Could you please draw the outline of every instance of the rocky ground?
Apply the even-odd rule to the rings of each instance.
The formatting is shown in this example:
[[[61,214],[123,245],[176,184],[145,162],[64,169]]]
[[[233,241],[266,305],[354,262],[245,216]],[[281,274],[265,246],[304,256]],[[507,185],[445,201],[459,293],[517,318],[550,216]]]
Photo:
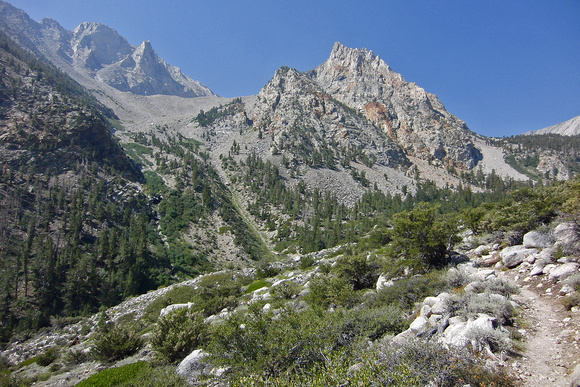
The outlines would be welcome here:
[[[529,268],[525,266],[519,269],[500,272],[500,277],[505,278],[519,285],[522,292],[514,297],[521,307],[518,320],[521,326],[520,331],[523,337],[522,343],[523,347],[522,356],[511,361],[510,365],[525,386],[535,387],[556,386],[568,386],[570,375],[580,361],[580,311],[576,308],[569,312],[560,302],[561,296],[559,292],[560,285],[549,282],[548,277],[529,277]]]

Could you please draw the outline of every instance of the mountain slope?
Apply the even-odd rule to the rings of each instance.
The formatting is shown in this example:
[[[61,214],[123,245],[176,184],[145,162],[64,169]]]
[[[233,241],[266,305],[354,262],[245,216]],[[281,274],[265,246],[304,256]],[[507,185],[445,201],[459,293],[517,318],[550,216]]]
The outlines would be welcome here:
[[[575,136],[580,135],[580,116],[576,116],[576,117],[561,123],[541,129],[534,131],[525,133],[525,135],[555,134],[567,136]]]
[[[427,92],[415,84],[406,82],[401,75],[393,71],[385,62],[366,49],[354,49],[348,48],[337,42],[332,49],[329,59],[307,74],[330,95],[349,106],[364,113],[367,118],[378,125],[410,155],[446,166],[452,166],[464,169],[472,169],[481,159],[481,154],[473,143],[474,135],[467,127],[465,123],[449,113],[435,95]]]

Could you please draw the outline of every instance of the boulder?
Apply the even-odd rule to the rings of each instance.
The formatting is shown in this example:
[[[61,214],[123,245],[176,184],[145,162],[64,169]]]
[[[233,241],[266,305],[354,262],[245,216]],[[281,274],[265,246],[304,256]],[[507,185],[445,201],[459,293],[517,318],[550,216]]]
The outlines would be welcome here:
[[[190,302],[189,303],[179,304],[173,304],[168,306],[164,308],[160,311],[160,317],[163,317],[176,310],[186,308],[191,308],[194,304]]]
[[[488,255],[490,250],[489,246],[485,245],[480,245],[472,251],[474,255],[481,256]]]
[[[570,387],[580,387],[580,364],[578,364],[574,369],[574,370],[571,376],[570,383]]]
[[[546,264],[540,261],[537,261],[531,270],[529,274],[531,276],[540,275],[544,273],[544,268],[546,265]]]
[[[504,248],[500,253],[501,258],[504,265],[509,268],[513,268],[517,266],[523,262],[526,258],[528,256],[536,252],[536,249],[530,249],[526,248],[522,245],[517,245]]]
[[[428,305],[423,305],[420,311],[420,316],[422,316],[428,318],[431,316],[432,312],[431,307]]]
[[[526,248],[545,248],[549,247],[553,245],[555,241],[553,237],[550,234],[538,231],[530,231],[524,235],[523,240],[523,246]]]
[[[558,266],[549,272],[549,279],[553,281],[557,281],[562,280],[569,277],[574,274],[577,273],[580,266],[580,264],[574,262],[570,262]]]
[[[499,253],[495,252],[493,254],[489,255],[482,256],[480,261],[480,265],[484,267],[488,267],[492,266],[501,261],[501,256]]]
[[[392,280],[390,280],[383,274],[381,274],[378,279],[376,283],[376,287],[375,287],[377,292],[381,291],[383,289],[393,285],[393,284]]]
[[[560,290],[559,294],[562,295],[566,295],[574,292],[575,290],[575,289],[572,285],[568,284],[564,284]]]
[[[474,319],[470,319],[466,322],[458,322],[451,325],[452,319],[450,319],[450,324],[444,332],[440,340],[446,345],[458,347],[464,347],[470,344],[476,349],[480,349],[481,343],[479,341],[481,338],[498,336],[494,332],[498,329],[503,330],[495,318],[485,314],[480,314]]]
[[[565,254],[576,254],[580,249],[580,231],[577,224],[573,222],[566,222],[558,225],[553,231],[553,235],[556,240],[555,246],[560,248]]]
[[[550,274],[550,272],[554,270],[554,269],[558,267],[558,265],[554,264],[548,264],[544,266],[543,271],[544,274]]]
[[[207,363],[203,361],[209,354],[202,350],[198,349],[192,352],[184,359],[180,362],[176,369],[176,373],[187,380],[189,384],[194,384],[198,381],[199,377],[205,375],[209,375],[211,371],[212,367]]]
[[[429,326],[429,319],[423,316],[419,316],[410,324],[409,328],[413,333],[418,334],[424,332]]]

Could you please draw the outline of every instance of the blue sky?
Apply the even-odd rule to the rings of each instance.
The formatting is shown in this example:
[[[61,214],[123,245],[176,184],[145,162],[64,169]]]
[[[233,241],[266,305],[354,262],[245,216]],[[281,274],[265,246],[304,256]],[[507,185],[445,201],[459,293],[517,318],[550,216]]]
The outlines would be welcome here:
[[[565,121],[580,114],[580,0],[396,0],[355,1],[195,0],[11,0],[13,5],[24,10],[36,21],[51,16],[69,30],[84,21],[101,22],[114,28],[134,45],[149,39],[157,53],[168,62],[181,68],[184,73],[208,86],[218,94],[228,97],[255,94],[270,80],[276,69],[284,65],[305,71],[316,67],[328,57],[335,40],[355,49],[365,47],[377,54],[406,79],[437,95],[449,111],[465,121],[474,132],[490,136],[514,135]]]

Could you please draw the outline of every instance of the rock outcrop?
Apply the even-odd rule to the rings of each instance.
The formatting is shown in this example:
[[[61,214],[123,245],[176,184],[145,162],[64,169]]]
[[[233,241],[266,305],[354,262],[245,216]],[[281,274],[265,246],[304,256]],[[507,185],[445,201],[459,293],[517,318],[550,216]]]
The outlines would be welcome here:
[[[378,125],[410,155],[439,164],[464,168],[473,168],[482,157],[480,150],[474,146],[474,134],[470,132],[465,123],[448,112],[438,98],[415,84],[405,81],[401,74],[395,72],[382,60],[371,51],[364,49],[351,49],[337,42],[334,46],[329,59],[307,74],[331,96],[363,113],[368,119]]]

